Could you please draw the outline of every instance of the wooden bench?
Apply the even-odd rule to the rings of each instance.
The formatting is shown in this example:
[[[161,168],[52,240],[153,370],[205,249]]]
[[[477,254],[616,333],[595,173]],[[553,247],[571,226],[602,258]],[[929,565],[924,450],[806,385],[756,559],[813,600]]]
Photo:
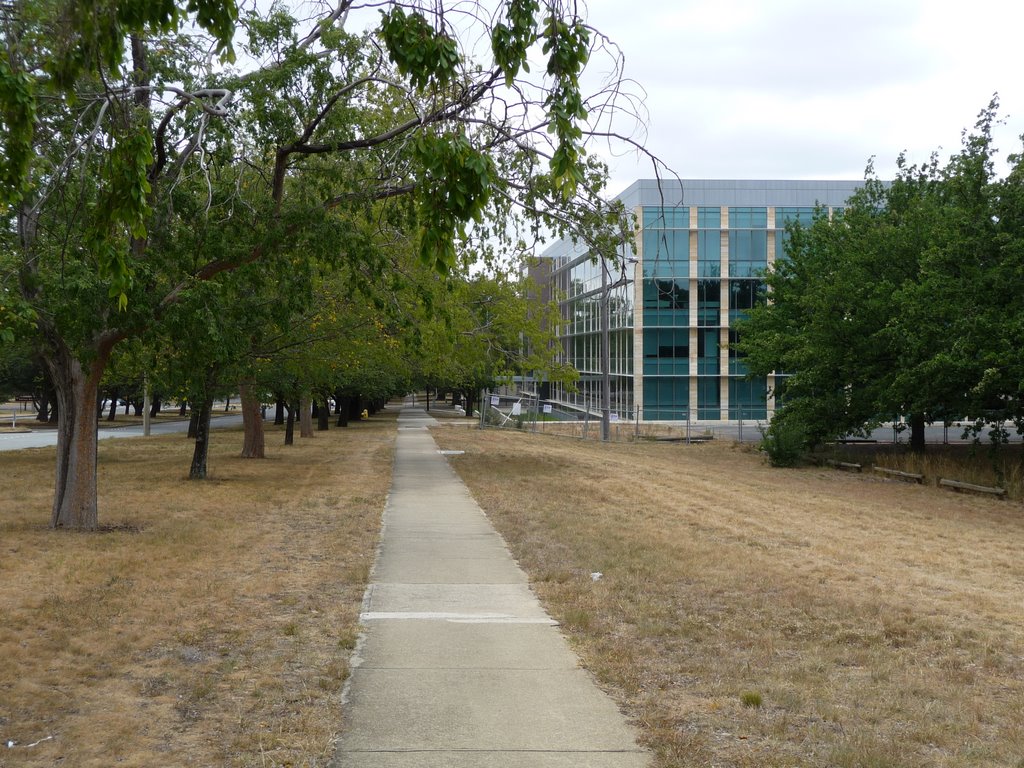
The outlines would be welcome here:
[[[924,474],[906,472],[888,468],[876,466],[872,468],[874,472],[896,479],[908,481],[923,484],[924,480]]]
[[[1002,498],[1006,496],[1006,489],[1002,488],[978,485],[954,480],[950,479],[940,478],[938,483],[940,487],[945,487],[958,492],[963,491],[967,491],[997,496]]]

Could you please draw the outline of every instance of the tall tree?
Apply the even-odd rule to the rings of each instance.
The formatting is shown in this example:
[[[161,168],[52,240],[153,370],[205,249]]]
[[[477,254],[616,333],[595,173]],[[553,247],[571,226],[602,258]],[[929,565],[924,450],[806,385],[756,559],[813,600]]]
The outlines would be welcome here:
[[[753,375],[782,374],[778,396],[783,404],[774,426],[798,424],[811,444],[903,417],[911,424],[911,447],[924,451],[924,427],[929,422],[964,418],[1000,429],[1003,420],[1020,418],[1021,380],[1004,371],[1019,371],[1020,353],[1010,346],[1019,336],[1017,300],[1009,298],[1022,236],[1018,217],[1007,215],[1019,199],[1019,156],[1010,177],[1001,183],[995,176],[991,132],[997,105],[994,100],[981,114],[972,134],[965,133],[962,150],[942,166],[935,155],[925,166],[909,166],[900,157],[896,179],[884,183],[869,173],[865,187],[851,198],[842,214],[831,220],[821,211],[809,227],[791,226],[785,255],[767,275],[768,298],[739,325],[740,345]]]

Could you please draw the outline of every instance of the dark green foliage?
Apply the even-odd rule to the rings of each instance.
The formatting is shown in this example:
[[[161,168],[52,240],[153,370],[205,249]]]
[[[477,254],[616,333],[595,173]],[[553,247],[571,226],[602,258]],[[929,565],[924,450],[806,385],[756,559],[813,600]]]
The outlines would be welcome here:
[[[8,62],[0,57],[0,205],[12,204],[21,197],[30,161],[33,157],[32,144],[36,110],[35,97],[30,76],[26,73],[13,71]]]
[[[511,87],[520,70],[529,72],[527,60],[527,50],[537,36],[537,18],[540,8],[536,0],[510,0],[507,9],[508,24],[500,23],[496,25],[492,34],[492,46],[495,62],[505,73],[506,86]]]
[[[777,467],[791,467],[799,465],[808,449],[808,432],[804,424],[800,422],[798,418],[791,416],[786,412],[782,412],[766,427],[761,427],[762,439],[760,447],[767,455],[771,465]]]
[[[925,423],[960,419],[997,427],[1006,420],[1024,426],[1024,306],[1020,301],[1024,224],[1021,214],[1022,174],[1020,155],[1011,157],[1012,171],[1005,179],[996,178],[991,132],[997,105],[993,99],[958,152],[943,167],[934,155],[929,163],[911,167],[901,158],[896,179],[884,184],[869,171],[865,187],[851,198],[841,216],[830,219],[821,211],[808,228],[792,227],[786,255],[766,277],[770,301],[754,309],[739,327],[741,349],[754,376],[786,371],[784,408],[781,415],[803,425],[811,445],[902,416],[911,426],[911,446],[922,450]]]
[[[401,74],[408,76],[412,84],[419,89],[424,89],[432,82],[442,87],[451,83],[455,77],[461,59],[456,41],[444,32],[435,30],[423,15],[417,12],[407,13],[400,7],[396,6],[389,11],[382,11],[380,30],[389,54]]]
[[[419,217],[423,223],[420,236],[420,250],[422,259],[444,274],[456,267],[455,236],[465,237],[465,226],[472,221],[479,222],[482,218],[496,176],[493,159],[475,148],[464,135],[452,134],[437,136],[425,132],[417,138],[414,147],[415,154],[424,171],[424,179],[416,194]]]

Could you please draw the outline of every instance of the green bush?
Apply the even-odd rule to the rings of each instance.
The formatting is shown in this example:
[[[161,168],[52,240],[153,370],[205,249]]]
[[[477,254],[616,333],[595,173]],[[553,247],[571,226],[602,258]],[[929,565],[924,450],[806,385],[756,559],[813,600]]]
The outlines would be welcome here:
[[[790,467],[798,465],[801,461],[808,445],[807,431],[803,424],[793,418],[787,419],[780,415],[775,418],[768,427],[761,429],[762,436],[761,449],[765,451],[772,466],[779,467]]]
[[[741,693],[740,700],[743,706],[749,708],[758,708],[762,706],[763,702],[763,698],[761,692],[751,691],[745,691]]]

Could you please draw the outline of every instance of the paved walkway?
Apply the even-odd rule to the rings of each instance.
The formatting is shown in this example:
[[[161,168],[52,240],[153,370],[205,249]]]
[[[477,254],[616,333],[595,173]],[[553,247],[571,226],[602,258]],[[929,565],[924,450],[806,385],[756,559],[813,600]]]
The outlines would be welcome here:
[[[532,592],[502,540],[441,454],[425,426],[434,422],[422,409],[404,408],[400,415],[393,483],[384,518],[382,542],[362,616],[365,634],[352,675],[343,728],[333,765],[337,768],[556,768],[641,768],[649,763],[615,705],[593,684]]]

